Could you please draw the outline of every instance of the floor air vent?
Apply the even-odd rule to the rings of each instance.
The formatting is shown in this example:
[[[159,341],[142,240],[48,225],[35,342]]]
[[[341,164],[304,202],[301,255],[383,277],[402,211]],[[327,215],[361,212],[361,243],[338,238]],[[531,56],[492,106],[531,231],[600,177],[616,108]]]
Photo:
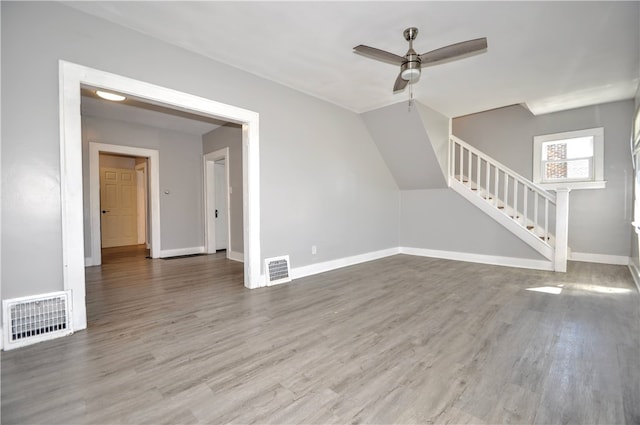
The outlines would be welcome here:
[[[71,334],[72,330],[70,315],[70,292],[62,291],[31,297],[26,297],[3,300],[3,317],[4,349],[7,350],[66,335]]]
[[[289,263],[290,265],[289,256],[284,256],[276,257],[265,259],[265,269],[267,273],[267,284],[268,286],[291,281]]]

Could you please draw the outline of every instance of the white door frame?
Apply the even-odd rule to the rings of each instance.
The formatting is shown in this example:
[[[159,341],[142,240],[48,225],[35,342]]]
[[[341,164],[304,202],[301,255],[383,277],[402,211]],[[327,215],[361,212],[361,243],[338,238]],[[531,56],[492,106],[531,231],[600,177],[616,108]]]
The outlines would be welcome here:
[[[82,181],[82,151],[81,106],[81,86],[86,85],[119,92],[149,101],[241,124],[243,129],[243,155],[244,269],[244,285],[249,288],[264,286],[264,278],[261,274],[260,229],[260,168],[259,145],[259,113],[159,86],[61,60],[59,64],[60,175],[61,200],[63,287],[72,293],[72,322],[75,330],[86,329],[86,322],[84,236],[84,221]]]
[[[215,176],[214,167],[215,161],[225,160],[226,195],[227,203],[227,236],[228,246],[226,252],[227,259],[231,251],[230,218],[231,218],[230,209],[229,179],[230,175],[229,164],[229,148],[228,147],[203,155],[204,161],[203,167],[204,173],[204,200],[203,204],[204,208],[205,226],[205,252],[210,254],[216,252],[216,241],[215,220],[210,219],[212,212],[216,210],[215,193]]]
[[[149,221],[148,196],[149,192],[148,187],[148,181],[147,160],[143,163],[137,164],[134,168],[136,172],[137,207],[137,222],[138,244],[146,244],[148,250],[150,247],[149,241],[150,239],[148,229]]]
[[[151,241],[150,252],[151,258],[159,258],[161,246],[160,209],[159,158],[159,154],[157,150],[117,145],[89,142],[89,149],[90,208],[90,226],[91,250],[90,265],[95,266],[101,264],[100,191],[100,181],[99,158],[100,153],[107,153],[120,154],[147,158],[149,166],[150,203],[151,207],[150,224],[150,237]]]

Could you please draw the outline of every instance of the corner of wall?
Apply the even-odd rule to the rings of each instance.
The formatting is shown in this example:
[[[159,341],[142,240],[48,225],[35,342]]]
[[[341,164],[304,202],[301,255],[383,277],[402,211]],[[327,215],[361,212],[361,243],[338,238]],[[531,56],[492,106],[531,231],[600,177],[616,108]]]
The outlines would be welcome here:
[[[451,132],[451,118],[446,116],[435,110],[419,102],[415,102],[419,115],[424,126],[428,138],[431,143],[445,180],[448,181],[448,152],[449,136]]]

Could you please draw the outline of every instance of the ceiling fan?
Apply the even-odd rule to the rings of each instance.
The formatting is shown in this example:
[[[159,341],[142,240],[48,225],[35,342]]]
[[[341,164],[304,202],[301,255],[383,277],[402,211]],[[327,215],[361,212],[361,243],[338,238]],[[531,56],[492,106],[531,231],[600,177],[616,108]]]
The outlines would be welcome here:
[[[419,80],[422,66],[431,65],[441,62],[453,59],[486,49],[487,45],[486,38],[480,38],[453,44],[422,54],[417,54],[413,48],[413,41],[416,37],[418,33],[418,29],[414,27],[410,27],[403,31],[404,37],[409,43],[409,49],[405,55],[401,56],[379,49],[363,45],[359,45],[353,48],[356,53],[369,57],[373,59],[400,66],[400,72],[395,82],[393,89],[394,92],[401,91],[409,84],[413,84]]]

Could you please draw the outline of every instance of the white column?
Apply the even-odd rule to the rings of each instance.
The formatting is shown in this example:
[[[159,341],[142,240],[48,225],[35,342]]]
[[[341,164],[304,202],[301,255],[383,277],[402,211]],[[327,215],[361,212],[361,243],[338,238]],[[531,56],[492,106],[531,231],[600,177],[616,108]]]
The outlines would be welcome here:
[[[568,247],[568,230],[569,208],[569,193],[571,189],[567,188],[558,188],[556,191],[556,223],[555,246],[554,271],[559,272],[566,272],[567,267]]]

